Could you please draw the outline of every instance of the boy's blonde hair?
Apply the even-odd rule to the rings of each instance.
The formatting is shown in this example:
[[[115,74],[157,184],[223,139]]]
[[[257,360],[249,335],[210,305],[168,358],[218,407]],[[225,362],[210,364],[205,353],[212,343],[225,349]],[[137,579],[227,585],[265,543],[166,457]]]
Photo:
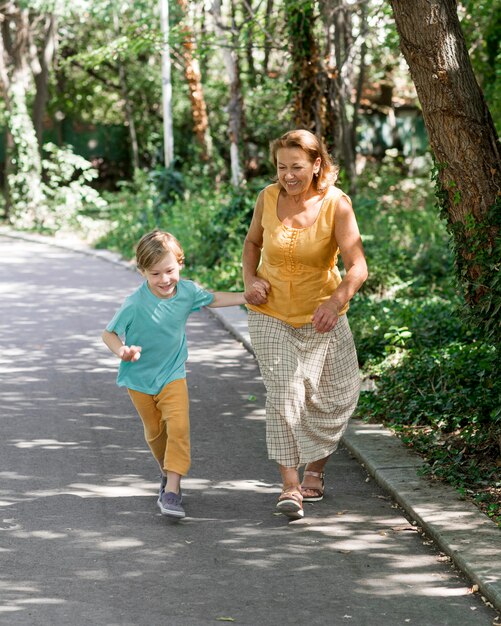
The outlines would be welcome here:
[[[167,232],[156,230],[144,235],[140,240],[136,249],[136,262],[139,270],[147,271],[164,257],[169,252],[173,254],[180,265],[184,265],[184,252],[179,242],[174,236]]]
[[[296,129],[288,132],[271,142],[270,147],[270,154],[274,166],[277,167],[277,153],[279,149],[286,148],[298,148],[305,152],[311,163],[315,162],[318,157],[321,161],[318,175],[314,175],[313,186],[320,192],[324,192],[328,187],[336,182],[339,170],[330,157],[322,140],[310,131],[303,129]]]

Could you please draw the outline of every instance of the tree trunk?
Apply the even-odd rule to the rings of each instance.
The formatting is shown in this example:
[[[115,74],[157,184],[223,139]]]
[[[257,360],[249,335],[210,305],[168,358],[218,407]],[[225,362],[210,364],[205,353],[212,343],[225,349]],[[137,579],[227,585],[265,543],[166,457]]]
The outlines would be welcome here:
[[[423,116],[438,169],[439,200],[454,239],[457,272],[463,284],[467,304],[482,317],[489,334],[500,334],[498,316],[501,305],[501,282],[499,278],[499,266],[501,262],[500,221],[501,161],[499,140],[488,108],[475,78],[458,18],[456,0],[391,0],[402,51],[407,61],[423,110]]]
[[[292,60],[291,85],[291,94],[294,104],[294,122],[297,127],[305,128],[318,135],[323,137],[322,109],[324,102],[321,84],[319,53],[314,28],[315,17],[314,12],[314,3],[310,0],[306,0],[300,3],[295,0],[285,0],[289,41]]]
[[[242,96],[238,61],[238,57],[234,48],[226,39],[225,31],[222,24],[221,5],[221,0],[213,0],[211,11],[215,21],[215,27],[216,33],[222,40],[222,53],[225,66],[228,76],[230,84],[230,101],[228,106],[229,122],[230,155],[231,169],[231,180],[234,187],[238,187],[242,182],[243,176],[240,161],[240,138],[243,115],[243,100]]]
[[[4,98],[5,107],[8,113],[11,109],[11,104],[9,95],[11,82],[5,61],[8,57],[7,46],[10,46],[8,31],[9,26],[8,21],[4,19],[0,26],[0,83],[2,87],[2,94]],[[6,132],[6,137],[5,150],[6,154],[5,169],[5,202],[4,217],[9,220],[12,209],[11,194],[9,183],[10,177],[13,172],[13,165],[11,157],[13,146],[13,138],[7,125]]]
[[[36,88],[36,92],[33,107],[33,121],[40,150],[41,151],[42,146],[43,124],[49,92],[48,88],[50,68],[54,59],[56,47],[56,18],[53,13],[45,17],[45,23],[43,43],[39,58],[38,56],[32,60],[36,62],[36,66],[33,71]]]
[[[189,90],[192,114],[194,133],[201,148],[201,156],[202,160],[207,161],[212,157],[212,139],[209,128],[209,122],[203,88],[200,68],[198,60],[195,55],[196,51],[195,39],[193,31],[188,22],[189,13],[188,0],[178,0],[178,3],[183,13],[184,17],[182,29],[183,35],[183,51],[185,74]]]
[[[360,17],[361,21],[360,34],[362,42],[360,48],[360,63],[356,88],[355,99],[353,106],[353,115],[351,131],[351,141],[353,149],[355,164],[356,166],[356,149],[358,142],[357,132],[359,119],[359,111],[363,89],[365,81],[367,45],[366,41],[368,24],[367,23],[367,4],[362,4],[360,9],[361,11]]]
[[[248,13],[250,19],[244,21],[245,27],[245,45],[247,69],[247,78],[249,86],[255,87],[257,83],[256,76],[257,76],[254,59],[254,43],[255,35],[254,31],[255,27],[255,16],[252,4],[252,0],[243,0],[243,6],[242,11],[244,16]]]
[[[139,157],[139,149],[136,129],[132,105],[127,84],[127,78],[124,64],[119,56],[117,60],[121,95],[124,103],[124,110],[128,128],[131,147],[133,172],[138,171],[140,166]],[[113,10],[113,21],[115,33],[118,38],[121,35],[120,30],[120,22],[117,10]]]
[[[164,148],[164,165],[166,169],[170,167],[174,158],[173,118],[172,115],[172,93],[171,70],[171,61],[169,39],[170,35],[169,16],[169,9],[168,0],[159,0],[161,29],[163,38],[162,55],[162,100],[163,122]]]
[[[337,0],[334,20],[335,46],[335,54],[337,70],[335,76],[339,109],[340,134],[341,140],[340,152],[342,160],[350,185],[350,193],[354,193],[356,188],[355,147],[352,142],[353,136],[353,129],[348,118],[347,105],[351,98],[352,77],[353,71],[348,59],[351,45],[351,20],[348,12],[344,6],[344,0]]]
[[[264,46],[263,73],[267,75],[269,68],[269,61],[271,50],[271,38],[267,35],[270,31],[270,26],[273,14],[274,6],[274,0],[267,0],[265,18],[265,30],[266,36]]]
[[[14,2],[9,2],[3,6],[4,19],[1,26],[0,55],[3,59],[0,63],[0,74],[5,94],[7,130],[12,140],[10,145],[6,163],[7,193],[7,212],[11,221],[21,227],[34,227],[42,225],[46,214],[46,204],[42,186],[42,169],[39,147],[34,126],[27,107],[27,96],[30,79],[30,26],[28,10],[18,8]]]

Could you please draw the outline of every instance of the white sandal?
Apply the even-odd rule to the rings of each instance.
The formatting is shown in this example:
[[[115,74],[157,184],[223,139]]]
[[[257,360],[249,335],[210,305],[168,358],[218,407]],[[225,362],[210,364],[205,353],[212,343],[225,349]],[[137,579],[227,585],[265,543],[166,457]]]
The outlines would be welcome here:
[[[321,488],[307,487],[301,485],[301,492],[303,495],[303,502],[317,502],[322,500],[324,496],[324,482],[325,472],[316,472],[308,470],[305,470],[303,476],[303,481],[305,476],[309,475],[321,479]],[[305,496],[304,493],[305,491],[314,493],[310,496]]]

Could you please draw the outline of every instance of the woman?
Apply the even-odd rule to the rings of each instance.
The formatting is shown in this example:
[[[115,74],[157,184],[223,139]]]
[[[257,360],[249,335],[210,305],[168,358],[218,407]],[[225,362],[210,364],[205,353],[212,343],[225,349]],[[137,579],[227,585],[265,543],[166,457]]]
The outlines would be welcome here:
[[[324,467],[329,457],[335,450],[358,401],[360,383],[356,353],[346,314],[349,302],[367,278],[367,268],[359,230],[349,198],[335,186],[337,171],[320,140],[308,130],[293,130],[271,143],[271,156],[277,172],[277,182],[265,188],[258,197],[243,251],[243,268],[249,311],[249,332],[267,391],[266,408],[268,455],[278,462],[283,485],[276,509],[292,519],[303,518],[303,501],[314,502],[322,499],[324,491]],[[340,252],[346,272],[342,279],[336,264]],[[306,465],[301,484],[297,468]]]

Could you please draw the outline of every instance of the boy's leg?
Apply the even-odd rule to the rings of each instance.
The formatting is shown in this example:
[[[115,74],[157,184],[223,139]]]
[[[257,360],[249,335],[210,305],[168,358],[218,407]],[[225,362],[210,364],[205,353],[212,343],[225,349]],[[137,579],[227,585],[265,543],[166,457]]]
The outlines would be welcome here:
[[[167,475],[167,485],[165,490],[179,493],[181,477],[188,473],[191,463],[190,440],[189,409],[189,400],[186,379],[182,378],[167,384],[155,398],[157,408],[161,413],[166,432],[166,443],[163,462],[163,467]]]
[[[159,464],[163,474],[164,472],[164,460],[167,436],[165,427],[165,423],[162,419],[162,412],[158,409],[154,396],[133,390],[128,389],[129,395],[143,424],[145,439],[153,455]]]

